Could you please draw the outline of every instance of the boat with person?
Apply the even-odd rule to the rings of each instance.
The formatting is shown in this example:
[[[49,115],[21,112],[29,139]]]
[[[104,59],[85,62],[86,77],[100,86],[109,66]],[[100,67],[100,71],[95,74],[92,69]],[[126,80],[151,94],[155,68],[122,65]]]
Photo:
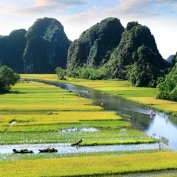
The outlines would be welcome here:
[[[58,150],[54,148],[49,148],[49,147],[45,149],[37,149],[42,153],[44,153],[51,152],[49,153],[54,152],[58,152]]]
[[[33,151],[31,150],[29,150],[25,148],[24,149],[16,150],[18,149],[13,149],[14,154],[15,153],[19,153],[23,154],[28,153],[33,153]]]

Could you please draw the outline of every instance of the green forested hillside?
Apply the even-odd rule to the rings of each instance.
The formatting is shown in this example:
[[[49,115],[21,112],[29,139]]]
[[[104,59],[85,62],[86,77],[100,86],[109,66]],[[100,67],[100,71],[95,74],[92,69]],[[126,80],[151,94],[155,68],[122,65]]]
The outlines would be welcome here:
[[[173,61],[174,66],[173,67],[171,70],[166,76],[163,82],[161,82],[158,86],[158,87],[160,91],[160,92],[157,97],[157,98],[164,99],[168,100],[177,101],[177,52]]]
[[[151,33],[150,29],[146,26],[141,25],[137,22],[129,22],[125,29],[118,18],[107,18],[89,28],[82,33],[78,39],[72,42],[68,39],[64,31],[64,28],[60,22],[53,18],[44,17],[36,20],[32,26],[27,31],[23,29],[15,30],[8,36],[3,36],[0,40],[0,66],[6,65],[11,68],[16,72],[21,73],[37,73],[35,74],[55,73],[55,69],[59,67],[65,70],[68,76],[92,79],[127,79],[135,86],[142,86],[155,87],[162,79],[167,72],[170,65],[174,65],[174,63],[171,64],[163,59],[157,48],[154,36]]]

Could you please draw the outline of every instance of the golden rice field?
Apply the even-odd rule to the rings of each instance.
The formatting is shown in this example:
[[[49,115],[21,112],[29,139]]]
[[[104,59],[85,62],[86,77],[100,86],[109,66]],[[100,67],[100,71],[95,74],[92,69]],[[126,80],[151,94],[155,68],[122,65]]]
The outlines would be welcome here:
[[[57,88],[54,86],[47,85],[42,83],[37,83],[34,82],[30,83],[20,83],[16,85],[13,89],[11,94],[7,94],[1,95],[0,106],[0,111],[33,111],[31,112],[38,111],[47,111],[76,110],[80,111],[81,110],[94,111],[92,110],[98,111],[102,109],[101,107],[93,106],[91,100],[86,99],[82,97],[76,97],[74,93],[71,93],[67,91]]]
[[[119,175],[120,174],[124,174],[138,173],[142,174],[142,172],[154,172],[164,170],[176,169],[177,165],[177,153],[173,152],[158,152],[160,153],[142,154],[135,154],[123,155],[115,156],[117,155],[103,156],[94,156],[66,158],[42,159],[32,160],[28,160],[12,161],[11,163],[7,162],[0,162],[0,168],[4,170],[0,170],[0,176],[26,177],[31,176],[35,177],[44,176],[89,176],[108,175],[110,176],[115,174]]]

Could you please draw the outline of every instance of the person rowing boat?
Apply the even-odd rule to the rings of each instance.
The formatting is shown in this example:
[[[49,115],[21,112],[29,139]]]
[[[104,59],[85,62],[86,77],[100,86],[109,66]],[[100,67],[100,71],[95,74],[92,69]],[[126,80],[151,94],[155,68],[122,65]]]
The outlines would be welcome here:
[[[81,139],[76,142],[72,144],[71,145],[71,146],[80,145],[78,144],[82,143],[82,139]]]

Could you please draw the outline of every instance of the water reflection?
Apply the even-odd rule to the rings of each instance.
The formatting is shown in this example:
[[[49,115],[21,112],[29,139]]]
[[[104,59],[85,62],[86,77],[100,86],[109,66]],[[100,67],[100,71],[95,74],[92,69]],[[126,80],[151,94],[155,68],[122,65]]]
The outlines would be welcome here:
[[[175,118],[171,116],[169,116],[164,113],[156,111],[156,114],[152,117],[151,118],[149,112],[151,111],[146,107],[142,105],[123,99],[119,97],[110,96],[106,94],[104,94],[97,92],[93,92],[91,96],[91,99],[93,99],[95,104],[99,106],[100,102],[104,103],[105,107],[118,112],[118,113],[125,114],[131,116],[127,119],[132,122],[132,128],[140,130],[145,132],[146,134],[151,135],[156,135],[155,139],[156,138],[158,138],[162,136],[169,140],[168,147],[172,150],[177,150],[177,138],[174,136],[177,135],[177,118]]]

